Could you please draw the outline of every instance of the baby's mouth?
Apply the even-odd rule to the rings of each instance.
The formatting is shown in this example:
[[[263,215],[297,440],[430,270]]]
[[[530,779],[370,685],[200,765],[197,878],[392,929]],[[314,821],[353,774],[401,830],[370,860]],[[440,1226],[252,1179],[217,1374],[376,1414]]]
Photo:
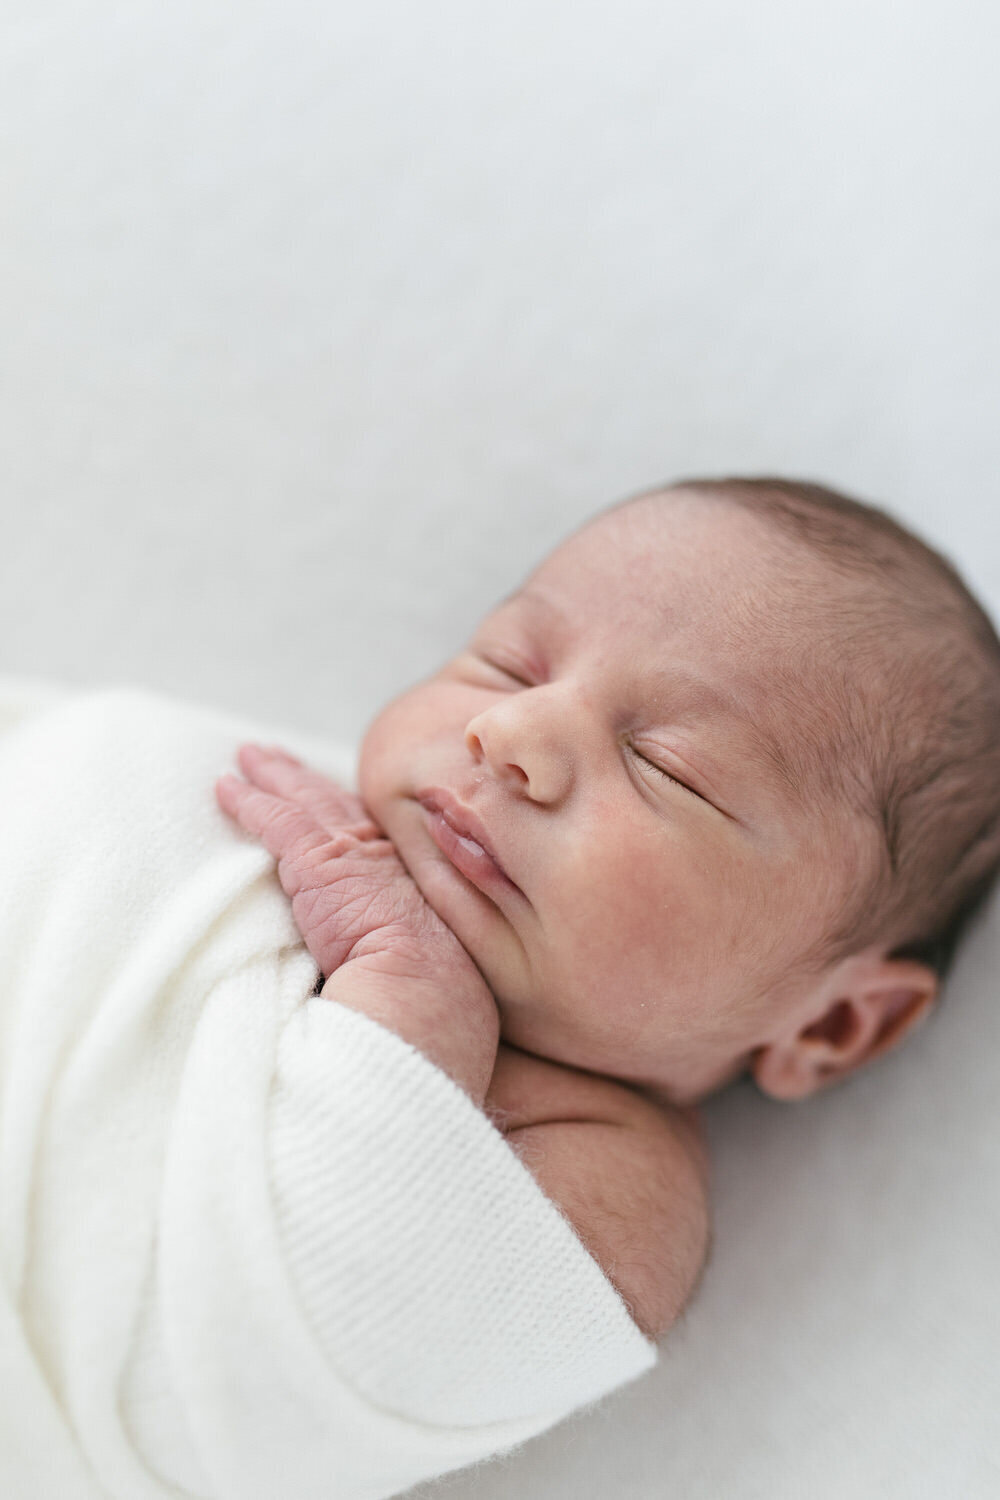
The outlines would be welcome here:
[[[505,891],[521,894],[519,887],[511,880],[490,847],[485,833],[474,814],[443,789],[430,788],[418,793],[417,800],[423,808],[430,836],[456,869],[487,895],[493,897]]]

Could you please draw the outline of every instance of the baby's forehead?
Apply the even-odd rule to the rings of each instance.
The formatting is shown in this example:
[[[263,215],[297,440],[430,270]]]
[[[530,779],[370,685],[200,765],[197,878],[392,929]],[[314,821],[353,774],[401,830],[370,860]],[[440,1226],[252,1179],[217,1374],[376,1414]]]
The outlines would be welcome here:
[[[795,572],[809,573],[817,581],[836,575],[813,551],[777,529],[764,518],[726,500],[680,491],[636,497],[591,518],[559,541],[535,564],[532,576],[574,570],[627,586],[668,576],[675,583],[679,577],[695,588],[721,577],[737,581],[741,572],[775,572],[771,583],[792,584]]]
[[[532,569],[520,591],[556,594],[564,610],[582,626],[614,628],[627,603],[649,624],[650,650],[656,651],[660,626],[670,634],[686,625],[698,626],[709,646],[715,637],[742,646],[749,663],[767,636],[766,652],[810,658],[838,633],[831,605],[845,582],[825,561],[741,507],[696,496],[642,496],[591,520],[562,540]]]
[[[698,665],[710,676],[717,674],[754,708],[790,791],[802,800],[815,799],[856,809],[872,804],[863,767],[871,763],[881,675],[871,641],[857,664],[851,647],[880,612],[864,579],[848,579],[809,549],[738,506],[694,496],[642,497],[595,518],[557,545],[511,597],[545,620],[547,601],[555,594],[570,638],[595,632],[614,633],[625,621],[648,620],[648,628],[629,634],[630,648],[654,670],[661,665],[669,672],[676,643],[698,652]]]

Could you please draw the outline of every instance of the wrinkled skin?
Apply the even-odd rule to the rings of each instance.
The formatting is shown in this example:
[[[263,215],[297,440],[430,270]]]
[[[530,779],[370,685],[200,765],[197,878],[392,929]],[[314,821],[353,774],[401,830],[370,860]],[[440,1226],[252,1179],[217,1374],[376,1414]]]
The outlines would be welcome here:
[[[457,938],[426,902],[389,841],[368,816],[359,798],[280,749],[245,745],[239,751],[239,763],[246,780],[227,775],[216,784],[220,806],[275,856],[279,881],[291,901],[293,919],[325,979],[324,996],[373,1016],[420,1049],[482,1105],[494,1068],[499,1031],[497,1010],[487,985]]]
[[[707,1156],[694,1115],[647,1100],[619,1084],[499,1044],[500,1018],[493,995],[467,952],[428,902],[358,798],[280,749],[244,745],[237,756],[245,779],[222,777],[215,788],[220,806],[274,855],[281,885],[291,901],[294,921],[327,981],[321,994],[388,1027],[442,1069],[489,1115],[622,1294],[639,1328],[653,1339],[667,1330],[693,1294],[707,1251],[709,1235]]]

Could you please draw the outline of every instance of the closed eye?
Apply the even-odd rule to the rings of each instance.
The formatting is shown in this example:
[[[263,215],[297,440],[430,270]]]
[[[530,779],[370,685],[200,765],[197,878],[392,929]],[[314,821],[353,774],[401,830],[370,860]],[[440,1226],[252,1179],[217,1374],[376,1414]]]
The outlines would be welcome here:
[[[659,776],[665,780],[672,783],[703,801],[708,801],[692,787],[667,771],[661,766],[644,755],[631,745],[632,753]]]
[[[529,687],[533,685],[529,679],[510,666],[505,665],[484,655],[480,654],[479,659],[483,664],[492,670],[498,672],[519,686]]]

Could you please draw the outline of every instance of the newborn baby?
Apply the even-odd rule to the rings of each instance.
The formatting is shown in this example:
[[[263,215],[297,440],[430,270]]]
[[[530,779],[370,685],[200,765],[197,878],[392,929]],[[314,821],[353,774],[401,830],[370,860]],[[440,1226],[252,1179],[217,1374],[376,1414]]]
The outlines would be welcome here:
[[[799,1100],[885,1054],[929,1014],[956,942],[1000,865],[1000,645],[989,621],[946,561],[879,512],[813,485],[733,480],[692,482],[637,497],[585,524],[488,615],[457,657],[381,711],[363,739],[356,793],[283,751],[243,745],[239,776],[212,782],[241,739],[231,719],[130,690],[69,696],[0,685],[0,973],[0,1490],[23,1497],[225,1500],[376,1500],[519,1443],[644,1371],[696,1287],[709,1242],[707,1167],[696,1103],[747,1071],[774,1098]]]
[[[491,610],[459,655],[380,712],[360,748],[360,801],[278,751],[243,747],[244,781],[226,776],[216,789],[223,807],[271,850],[303,936],[327,980],[323,995],[371,1015],[424,1052],[486,1108],[621,1292],[645,1332],[662,1335],[689,1298],[709,1241],[705,1162],[692,1104],[747,1070],[767,1094],[797,1100],[846,1077],[899,1043],[933,1008],[939,977],[925,950],[959,922],[996,867],[998,648],[991,627],[947,565],[881,515],[816,488],[739,482],[689,485],[641,497],[600,516],[559,546],[515,593]]]

